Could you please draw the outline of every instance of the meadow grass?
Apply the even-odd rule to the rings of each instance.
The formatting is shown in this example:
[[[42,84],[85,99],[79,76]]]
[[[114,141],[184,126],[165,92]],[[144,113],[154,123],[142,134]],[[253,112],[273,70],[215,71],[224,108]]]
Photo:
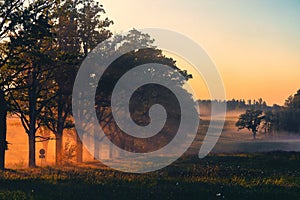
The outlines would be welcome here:
[[[163,169],[150,173],[140,174],[124,173],[112,170],[102,166],[71,166],[58,168],[48,167],[32,169],[14,170],[7,170],[0,173],[0,199],[102,199],[273,199],[300,199],[300,153],[292,152],[269,152],[271,153],[235,154],[217,154],[208,156],[201,160],[194,156],[184,156],[173,164]]]

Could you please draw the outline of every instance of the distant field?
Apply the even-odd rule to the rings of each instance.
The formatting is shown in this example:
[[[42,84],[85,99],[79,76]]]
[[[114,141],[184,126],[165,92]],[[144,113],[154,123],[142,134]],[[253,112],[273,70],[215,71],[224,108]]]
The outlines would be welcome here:
[[[15,169],[18,168],[26,168],[28,165],[28,140],[27,135],[24,130],[18,117],[12,116],[8,118],[7,127],[7,140],[10,144],[8,146],[9,150],[6,153],[6,167]],[[54,165],[55,159],[55,140],[48,140],[50,141],[38,142],[36,144],[36,155],[37,165]],[[64,133],[63,143],[66,144],[68,142],[74,145],[76,140],[73,130],[65,130]],[[53,138],[55,137],[54,134],[49,131],[46,131],[42,129],[37,130],[37,135],[40,135]],[[83,157],[86,162],[94,159],[84,147]],[[39,149],[46,149],[46,157],[41,164],[41,160],[39,157]],[[65,144],[64,147],[65,149]]]
[[[209,156],[201,160],[194,156],[182,158],[170,166],[155,172],[140,174],[123,173],[111,170],[101,166],[90,163],[80,167],[71,166],[58,169],[49,167],[44,168],[16,170],[8,170],[4,172],[0,172],[0,200],[23,199],[39,199],[43,200],[52,199],[126,199],[197,199],[236,199],[251,200],[255,199],[288,200],[293,200],[300,199],[300,153],[292,152],[271,152],[269,153],[243,154],[219,154]]]
[[[53,167],[55,155],[55,141],[37,143],[37,165],[41,164],[38,154],[39,149],[43,148],[47,150],[47,156],[43,163],[44,168],[26,169],[28,152],[27,137],[17,118],[10,117],[8,121],[8,135],[7,139],[10,143],[6,158],[6,172],[0,172],[0,200],[21,199],[39,199],[43,200],[50,199],[131,199],[242,199],[269,199],[273,200],[292,199],[300,199],[300,142],[299,137],[278,135],[268,136],[260,134],[255,142],[248,131],[237,131],[234,126],[238,113],[232,113],[227,116],[226,124],[218,143],[211,154],[202,160],[198,159],[197,154],[209,123],[207,119],[203,118],[196,139],[184,156],[171,165],[158,171],[144,174],[123,173],[109,169],[93,159],[90,153],[85,150],[83,155],[84,163],[79,165],[71,164],[62,168]],[[73,131],[65,131],[64,143],[75,141]],[[54,137],[51,133],[42,131],[38,134],[49,134]]]
[[[257,136],[257,140],[253,141],[252,137],[250,132],[246,130],[238,131],[235,125],[236,120],[241,112],[231,112],[227,113],[225,125],[221,135],[217,144],[211,153],[251,153],[256,152],[281,151],[296,151],[300,152],[300,134],[298,135],[287,136],[282,134],[269,135],[259,134]],[[13,169],[26,168],[28,164],[28,143],[27,136],[18,118],[14,117],[8,117],[8,128],[7,139],[10,144],[9,149],[6,153],[6,167]],[[55,159],[55,143],[54,139],[49,141],[36,143],[36,155],[37,165],[44,165],[53,166]],[[188,152],[191,155],[197,155],[209,124],[208,117],[204,115],[201,119],[199,130],[196,138]],[[74,131],[70,130],[65,130],[63,139],[64,145],[68,142],[74,145],[76,140],[74,135]],[[84,148],[83,155],[83,162],[89,162],[94,160],[92,154]],[[46,159],[42,161],[39,157],[39,150],[42,148],[46,150]],[[55,137],[50,131],[39,130],[37,134],[43,135],[47,135],[53,138]],[[103,157],[108,157],[109,153],[107,149],[100,149],[99,153]]]

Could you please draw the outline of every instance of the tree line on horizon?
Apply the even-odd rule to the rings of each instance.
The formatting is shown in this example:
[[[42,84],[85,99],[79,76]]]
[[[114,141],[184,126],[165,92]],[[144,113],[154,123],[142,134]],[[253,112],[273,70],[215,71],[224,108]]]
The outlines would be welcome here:
[[[213,102],[216,104],[214,105],[222,104],[226,104],[227,111],[237,111],[249,109],[253,108],[257,109],[266,110],[270,109],[271,107],[267,105],[266,101],[265,101],[261,98],[257,99],[259,100],[252,100],[250,99],[246,101],[247,100],[241,99],[235,99],[223,101],[217,100],[198,100],[199,106],[207,107],[211,107],[211,103]],[[274,109],[275,107],[279,107],[281,106],[275,104],[274,106],[273,104]]]
[[[250,100],[246,101],[242,99],[238,100],[232,99],[233,100],[223,101],[213,100],[215,105],[222,104],[227,104],[227,111],[246,112],[240,115],[239,119],[246,121],[242,119],[246,117],[251,119],[248,124],[252,123],[256,124],[253,128],[249,128],[257,132],[256,128],[260,128],[262,132],[267,133],[278,133],[282,132],[293,133],[300,133],[300,88],[294,95],[290,95],[285,101],[284,105],[282,106],[275,104],[272,106],[267,105],[267,103],[261,98],[252,101]],[[211,107],[212,100],[198,100],[199,106],[203,108]],[[236,123],[237,127],[246,127],[245,124],[241,126],[240,121]],[[254,121],[257,120],[257,123]]]

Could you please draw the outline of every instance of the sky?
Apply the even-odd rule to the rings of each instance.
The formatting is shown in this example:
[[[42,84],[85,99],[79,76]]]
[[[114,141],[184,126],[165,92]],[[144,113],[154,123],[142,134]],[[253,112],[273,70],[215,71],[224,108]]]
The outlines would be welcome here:
[[[114,33],[124,32],[132,28],[147,28],[152,27],[168,29],[183,34],[197,42],[207,53],[216,65],[220,73],[224,83],[227,99],[254,99],[263,98],[269,105],[276,104],[283,105],[285,100],[290,95],[294,95],[300,86],[300,0],[294,0],[187,0],[183,1],[175,0],[101,0],[107,16],[114,21],[114,25],[110,28]],[[194,77],[193,84],[196,89],[204,82]],[[207,98],[205,91],[200,98]]]

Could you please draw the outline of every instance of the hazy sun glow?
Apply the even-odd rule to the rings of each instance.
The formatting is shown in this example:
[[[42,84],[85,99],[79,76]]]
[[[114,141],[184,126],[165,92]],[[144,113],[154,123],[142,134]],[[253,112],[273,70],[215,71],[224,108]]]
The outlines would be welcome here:
[[[256,99],[262,97],[269,104],[283,104],[285,99],[290,95],[294,94],[300,87],[300,25],[300,1],[268,0],[263,1],[257,0],[242,0],[238,1],[228,0],[216,0],[212,1],[198,0],[191,0],[181,1],[175,0],[153,1],[139,0],[141,1],[129,0],[124,1],[108,0],[102,0],[101,2],[107,12],[107,16],[114,20],[115,24],[112,28],[113,32],[119,32],[133,28],[158,27],[168,29],[182,33],[191,38],[203,47],[216,64],[222,76],[225,86],[228,99]],[[203,82],[199,81],[194,77],[193,84],[197,90]]]

